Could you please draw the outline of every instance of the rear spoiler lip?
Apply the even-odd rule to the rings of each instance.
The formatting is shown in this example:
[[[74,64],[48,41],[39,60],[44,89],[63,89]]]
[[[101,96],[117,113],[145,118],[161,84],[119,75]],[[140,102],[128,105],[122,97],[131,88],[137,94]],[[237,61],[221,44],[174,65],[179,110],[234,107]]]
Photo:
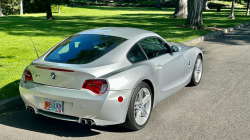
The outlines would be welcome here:
[[[57,71],[70,72],[75,72],[73,70],[69,70],[56,68],[45,67],[39,66],[34,66],[37,68],[44,69]]]

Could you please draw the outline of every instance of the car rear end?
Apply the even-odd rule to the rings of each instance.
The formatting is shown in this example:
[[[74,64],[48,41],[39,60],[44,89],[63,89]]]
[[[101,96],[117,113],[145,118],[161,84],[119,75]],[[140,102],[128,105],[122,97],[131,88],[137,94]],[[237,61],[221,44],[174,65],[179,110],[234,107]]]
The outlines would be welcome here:
[[[98,79],[97,73],[101,76],[100,71],[104,71],[107,73],[108,68],[104,69],[98,66],[90,68],[89,69],[87,64],[92,62],[98,59],[113,49],[126,40],[122,38],[116,38],[112,36],[93,35],[89,36],[76,35],[70,37],[62,42],[42,58],[39,58],[39,61],[35,61],[25,68],[19,87],[20,93],[23,100],[28,111],[53,118],[92,125],[94,124],[99,125],[107,125],[123,123],[125,119],[129,98],[131,90],[110,90],[110,87],[108,79]],[[98,38],[91,42],[88,40],[94,37]],[[84,37],[86,41],[82,43],[83,37]],[[111,40],[117,40],[115,42]]]

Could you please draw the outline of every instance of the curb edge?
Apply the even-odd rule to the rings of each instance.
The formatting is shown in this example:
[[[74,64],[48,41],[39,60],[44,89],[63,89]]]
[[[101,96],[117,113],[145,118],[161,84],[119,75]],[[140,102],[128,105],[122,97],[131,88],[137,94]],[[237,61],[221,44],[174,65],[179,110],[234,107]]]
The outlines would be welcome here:
[[[229,28],[222,30],[224,31],[219,31],[213,32],[209,34],[202,36],[199,37],[188,41],[182,42],[181,44],[187,45],[189,46],[197,44],[202,42],[205,41],[209,40],[213,38],[221,36],[223,34],[225,34],[233,31],[236,30],[243,28],[249,25],[250,25],[250,22],[247,22],[242,24]]]

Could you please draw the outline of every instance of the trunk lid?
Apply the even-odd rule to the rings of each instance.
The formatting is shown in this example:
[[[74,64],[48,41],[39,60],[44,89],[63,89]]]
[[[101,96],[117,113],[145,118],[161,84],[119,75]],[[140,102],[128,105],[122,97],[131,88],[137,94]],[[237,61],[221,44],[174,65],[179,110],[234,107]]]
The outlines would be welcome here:
[[[33,80],[36,83],[43,84],[51,86],[64,88],[75,89],[81,89],[83,84],[85,80],[90,79],[95,79],[96,77],[88,72],[80,71],[77,69],[75,70],[70,67],[57,66],[45,65],[37,65],[31,64],[28,69],[30,70],[32,74]]]

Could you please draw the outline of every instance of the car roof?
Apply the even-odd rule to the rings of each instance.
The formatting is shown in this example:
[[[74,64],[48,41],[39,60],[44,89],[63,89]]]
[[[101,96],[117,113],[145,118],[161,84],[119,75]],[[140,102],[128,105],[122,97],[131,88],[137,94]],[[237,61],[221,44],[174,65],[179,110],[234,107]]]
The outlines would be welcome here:
[[[99,28],[86,30],[78,33],[79,34],[94,34],[107,35],[120,37],[128,39],[130,39],[139,35],[140,35],[148,33],[152,33],[156,34],[153,32],[141,29],[126,27],[102,27],[104,28]]]

